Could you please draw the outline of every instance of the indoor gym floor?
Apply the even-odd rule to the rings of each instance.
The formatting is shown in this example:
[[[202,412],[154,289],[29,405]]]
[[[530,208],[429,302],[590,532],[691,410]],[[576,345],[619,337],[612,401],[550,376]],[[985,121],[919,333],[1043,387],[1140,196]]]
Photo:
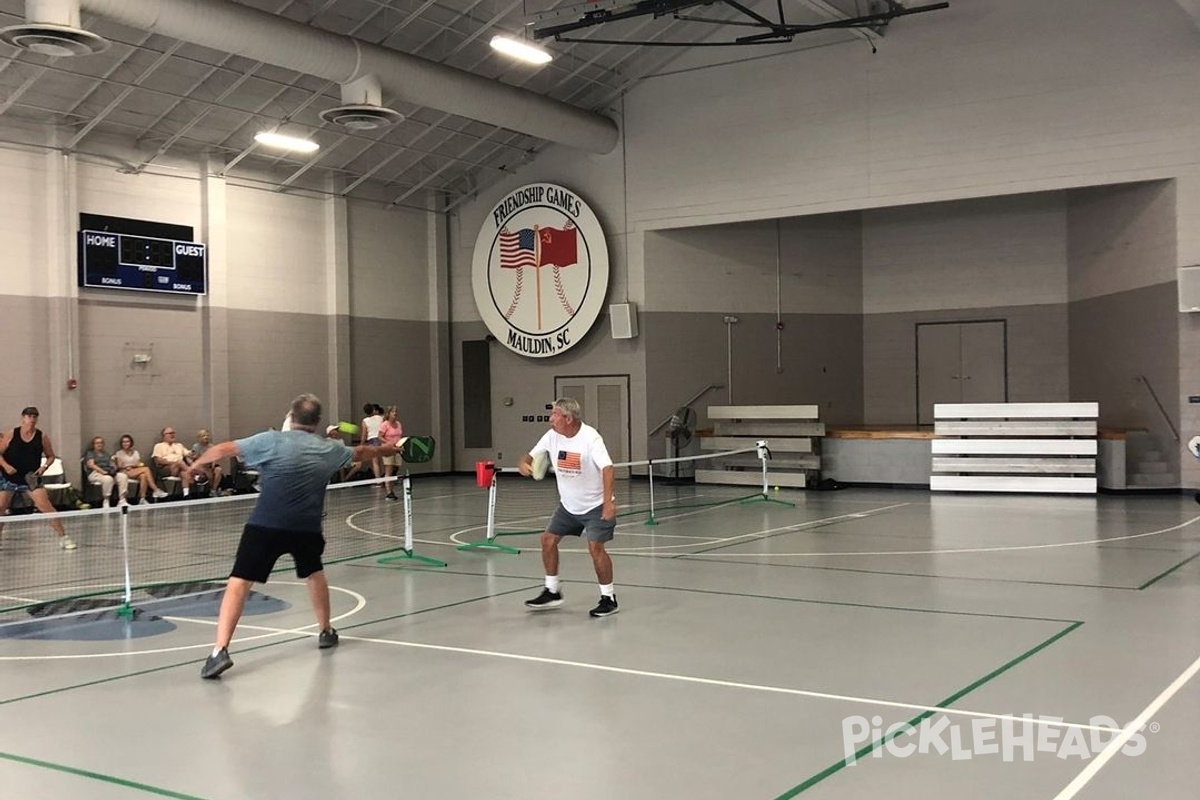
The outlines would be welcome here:
[[[447,568],[357,560],[328,567],[341,647],[318,652],[304,588],[287,572],[258,589],[291,605],[277,612],[244,617],[231,651],[236,666],[217,681],[200,681],[197,670],[212,645],[213,616],[180,617],[169,635],[107,642],[0,639],[0,796],[7,798],[453,798],[569,797],[573,800],[843,798],[1196,798],[1200,767],[1191,745],[1200,716],[1200,536],[1200,509],[1189,495],[1068,497],[932,494],[925,491],[860,489],[779,493],[796,507],[765,502],[659,510],[651,527],[644,512],[623,516],[613,548],[620,614],[603,620],[586,616],[598,595],[587,553],[571,546],[563,557],[564,607],[531,614],[522,605],[543,583],[536,536],[505,537],[524,552],[457,551],[453,543],[480,539],[487,495],[465,477],[414,480],[416,552],[449,561]],[[933,727],[925,752],[902,753],[869,736],[849,767],[844,732],[907,721]],[[346,524],[367,531],[398,510],[364,487],[359,511],[326,521],[329,538]],[[656,487],[659,503],[739,497],[744,487]],[[1025,740],[1004,742],[1004,719],[1036,717]],[[1140,754],[1134,740],[1101,728],[1139,725]],[[619,487],[625,496],[646,494],[643,481]],[[1076,747],[1085,735],[1098,737],[1084,757]],[[1102,729],[1063,729],[1054,719]],[[529,521],[539,528],[551,509]]]

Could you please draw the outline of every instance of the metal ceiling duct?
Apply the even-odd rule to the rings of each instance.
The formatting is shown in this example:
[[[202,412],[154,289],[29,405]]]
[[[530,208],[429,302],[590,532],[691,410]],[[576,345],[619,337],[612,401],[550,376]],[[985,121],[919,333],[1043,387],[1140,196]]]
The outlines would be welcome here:
[[[108,41],[81,28],[79,0],[26,0],[25,7],[26,22],[0,30],[0,40],[12,46],[52,57],[95,54],[109,47]]]
[[[381,84],[375,75],[366,75],[340,87],[340,92],[343,105],[318,112],[320,117],[326,123],[340,125],[351,130],[362,131],[380,129],[403,121],[403,115],[383,105]]]
[[[615,147],[618,137],[617,124],[608,118],[525,90],[414,56],[316,28],[224,0],[80,0],[84,10],[128,26],[330,80],[345,85],[372,74],[390,96],[406,102],[440,110],[590,152],[605,154]]]

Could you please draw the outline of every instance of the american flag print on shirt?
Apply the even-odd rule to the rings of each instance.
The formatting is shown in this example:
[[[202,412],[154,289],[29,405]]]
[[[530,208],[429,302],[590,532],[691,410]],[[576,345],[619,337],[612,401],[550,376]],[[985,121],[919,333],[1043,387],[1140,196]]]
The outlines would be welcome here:
[[[581,456],[579,453],[560,450],[557,455],[556,464],[556,472],[562,473],[573,472],[577,473],[581,471]]]

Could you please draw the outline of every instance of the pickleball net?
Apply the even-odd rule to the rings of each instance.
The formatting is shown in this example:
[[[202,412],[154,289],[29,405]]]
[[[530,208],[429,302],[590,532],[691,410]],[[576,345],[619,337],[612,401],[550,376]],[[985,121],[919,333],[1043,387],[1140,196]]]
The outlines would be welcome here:
[[[616,463],[614,469],[647,467],[648,481],[621,481],[618,513],[620,522],[644,516],[645,525],[657,525],[660,513],[757,501],[795,505],[771,496],[770,450],[765,439],[753,447],[707,454]],[[516,554],[520,550],[501,539],[541,533],[559,500],[553,472],[540,482],[521,476],[516,468],[498,468],[491,462],[479,462],[476,471],[477,487],[488,490],[487,518],[482,530],[484,538],[460,545],[459,550],[486,549]],[[710,466],[737,462],[738,466],[728,467],[732,485],[710,484],[695,484],[682,487],[655,473],[656,468],[665,464],[680,464],[684,471],[700,464]],[[735,457],[755,455],[759,464],[751,470]],[[757,488],[749,492],[746,480],[753,480]]]
[[[78,549],[63,550],[43,513],[4,516],[0,529],[0,627],[74,615],[101,613],[130,616],[164,603],[223,590],[243,528],[258,495],[247,495],[56,514]],[[382,480],[329,485],[325,505],[326,564],[397,552],[405,549],[405,506],[386,499]],[[284,557],[277,564],[275,573],[293,571],[291,559]]]

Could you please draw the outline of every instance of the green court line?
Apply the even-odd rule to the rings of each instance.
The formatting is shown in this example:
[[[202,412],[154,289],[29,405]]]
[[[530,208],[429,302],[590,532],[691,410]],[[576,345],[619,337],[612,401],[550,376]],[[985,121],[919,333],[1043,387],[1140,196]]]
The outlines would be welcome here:
[[[875,570],[796,564],[785,564],[754,561],[742,561],[732,558],[703,558],[695,560],[701,563],[721,563],[748,566],[819,570],[865,574],[967,581],[1009,583],[1060,587],[1101,589],[1127,591],[1135,591],[1143,587],[1075,583],[1029,580],[929,574],[880,570]],[[676,560],[688,560],[685,556]]]
[[[887,606],[829,601],[674,587],[622,584],[631,587],[805,603],[963,616],[1000,618],[1032,621],[1071,622],[1067,628],[937,704],[939,708],[945,707],[1081,626],[1084,622],[1047,618]],[[1,752],[0,758],[86,777],[180,800],[206,800],[201,798],[67,766]],[[155,673],[197,664],[198,658],[183,661],[12,698],[0,700],[0,706]],[[345,626],[338,630],[349,630],[532,590],[538,587],[526,585],[518,588],[402,613]],[[847,765],[844,759],[775,799],[787,800],[840,770]],[[246,648],[238,652],[246,653],[312,638],[308,636],[294,636]],[[855,758],[860,758],[900,733],[886,736],[859,751]],[[439,571],[428,574],[480,577],[480,573]],[[927,711],[910,721],[912,727],[935,712]],[[492,575],[501,579],[533,580],[527,576]],[[567,583],[587,584],[587,581],[563,581]]]
[[[683,587],[629,583],[617,583],[621,587],[756,599],[819,605],[931,614],[1061,623],[1076,623],[1081,621],[1063,618],[933,609],[813,599]],[[482,573],[448,570],[427,573],[429,574],[483,577]],[[528,576],[493,574],[486,577],[520,580],[536,580]],[[588,580],[565,580],[561,583],[576,585],[596,585]],[[374,569],[389,569],[372,564],[354,565]]]
[[[936,708],[946,708],[971,692],[1061,639],[1081,626],[1084,622],[1076,622],[943,700],[936,704]],[[830,766],[789,790],[778,796],[773,800],[791,800],[808,789],[837,773],[849,765],[851,759],[844,758]],[[895,738],[916,729],[922,721],[934,715],[936,711],[928,710],[909,720],[906,727],[902,727],[865,746],[854,754],[853,759],[858,760]]]
[[[105,774],[17,755],[0,751],[0,758],[18,763],[51,770],[112,784],[163,797],[174,798],[178,800],[206,800],[200,797],[124,779]]]
[[[1200,552],[1197,552],[1144,583],[1138,587],[1138,590],[1143,590],[1151,586],[1189,563],[1200,556]]]

